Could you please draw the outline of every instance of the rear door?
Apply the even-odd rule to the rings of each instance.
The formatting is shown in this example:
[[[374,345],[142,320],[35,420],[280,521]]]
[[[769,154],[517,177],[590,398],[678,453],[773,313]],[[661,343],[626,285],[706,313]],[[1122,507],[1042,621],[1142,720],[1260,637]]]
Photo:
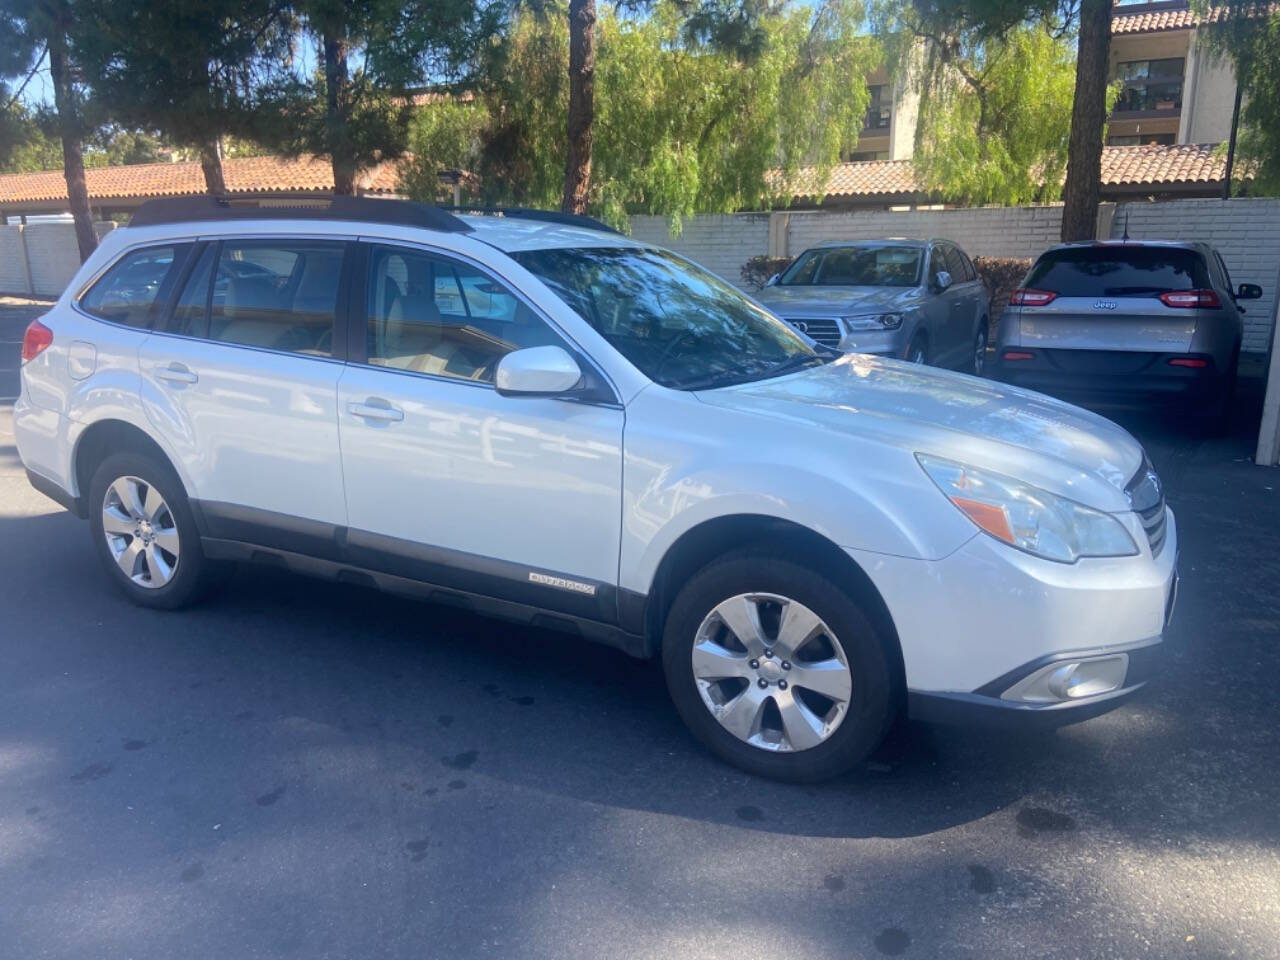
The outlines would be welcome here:
[[[1020,345],[1024,347],[1045,349],[1161,353],[1189,351],[1201,310],[1167,306],[1160,298],[1163,293],[1210,288],[1212,284],[1204,259],[1193,248],[1134,245],[1085,245],[1049,251],[1038,260],[1028,276],[1025,287],[1055,295],[1045,306],[1019,306]]]
[[[255,238],[202,243],[190,256],[179,294],[166,323],[148,336],[139,349],[143,404],[153,425],[184,464],[213,536],[320,554],[331,552],[334,529],[345,524],[345,500],[338,444],[337,385],[342,369],[342,344],[335,345],[336,322],[344,284],[344,262],[351,244],[335,239]]]

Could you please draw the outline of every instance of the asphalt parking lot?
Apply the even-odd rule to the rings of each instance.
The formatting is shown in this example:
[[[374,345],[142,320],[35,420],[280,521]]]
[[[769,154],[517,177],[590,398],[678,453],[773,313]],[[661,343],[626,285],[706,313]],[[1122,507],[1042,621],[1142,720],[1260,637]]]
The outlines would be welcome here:
[[[667,701],[658,668],[603,648],[458,612],[264,570],[241,570],[221,596],[192,611],[172,615],[132,608],[100,573],[84,526],[27,486],[13,443],[8,402],[0,405],[0,957],[82,958],[433,957],[748,958],[1280,957],[1280,508],[1280,473],[1250,464],[1260,388],[1246,381],[1231,436],[1206,440],[1169,421],[1125,421],[1147,443],[1180,521],[1183,584],[1161,679],[1126,708],[1054,734],[1016,736],[905,724],[872,761],[848,777],[812,788],[757,781],[711,760],[686,735]],[[19,306],[0,310],[0,397],[20,325]]]

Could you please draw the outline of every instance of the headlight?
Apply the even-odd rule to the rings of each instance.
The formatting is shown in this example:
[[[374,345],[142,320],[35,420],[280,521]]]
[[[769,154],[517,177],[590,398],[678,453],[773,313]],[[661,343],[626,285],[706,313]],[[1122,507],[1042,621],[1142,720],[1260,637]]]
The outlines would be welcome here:
[[[897,329],[902,325],[903,317],[902,313],[882,313],[841,317],[849,331],[871,331]]]
[[[1072,563],[1081,557],[1135,556],[1139,551],[1127,530],[1115,517],[1010,478],[955,462],[918,453],[917,461],[948,499],[984,532],[1001,541],[1036,556],[1063,563]]]

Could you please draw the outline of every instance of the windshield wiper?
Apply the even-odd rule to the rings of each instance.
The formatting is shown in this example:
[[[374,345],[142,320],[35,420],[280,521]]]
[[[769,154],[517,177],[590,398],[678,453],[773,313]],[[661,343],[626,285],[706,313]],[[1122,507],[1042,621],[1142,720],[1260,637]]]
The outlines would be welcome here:
[[[816,352],[809,355],[796,355],[784,360],[762,372],[761,378],[770,378],[782,375],[802,369],[815,363],[823,365],[834,360],[837,356],[824,356]]]

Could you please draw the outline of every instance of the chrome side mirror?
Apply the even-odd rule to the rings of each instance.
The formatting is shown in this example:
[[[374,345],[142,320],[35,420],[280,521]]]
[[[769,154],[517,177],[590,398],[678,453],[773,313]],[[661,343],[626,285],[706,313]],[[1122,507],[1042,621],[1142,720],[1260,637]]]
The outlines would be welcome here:
[[[776,273],[769,278],[765,283],[765,287],[770,287],[776,285],[780,278],[781,274],[780,273]]]
[[[944,291],[952,285],[953,281],[952,275],[947,271],[938,271],[935,275],[935,283],[936,289],[940,292]]]
[[[569,392],[583,380],[583,372],[575,359],[562,347],[550,345],[515,350],[505,355],[498,364],[495,376],[495,386],[499,394],[507,396],[557,396]]]

